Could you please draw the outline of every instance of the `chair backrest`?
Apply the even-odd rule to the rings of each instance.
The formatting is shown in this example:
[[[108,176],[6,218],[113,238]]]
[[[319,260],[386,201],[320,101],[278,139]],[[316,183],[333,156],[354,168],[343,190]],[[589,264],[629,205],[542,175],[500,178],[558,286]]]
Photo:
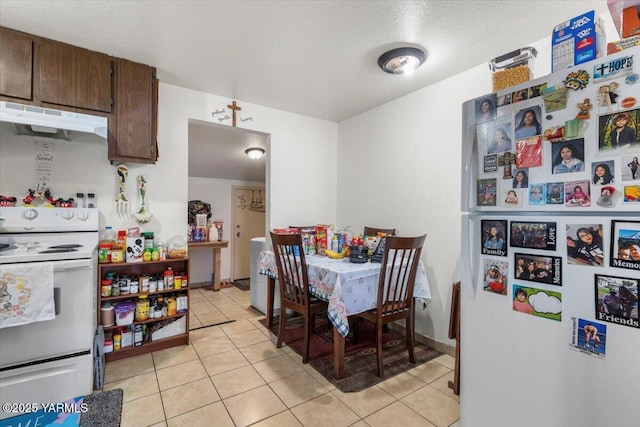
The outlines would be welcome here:
[[[300,234],[278,234],[270,232],[278,273],[278,280],[280,288],[280,294],[282,298],[299,305],[308,305],[310,296],[309,291],[308,275],[302,243],[302,238]]]
[[[378,232],[387,234],[387,236],[395,235],[395,228],[388,229],[382,228],[378,228],[365,226],[364,229],[363,235],[366,236],[377,236]]]
[[[416,237],[407,237],[387,236],[381,267],[378,289],[377,308],[378,314],[382,317],[410,310],[412,301],[416,274],[424,242],[427,234]]]

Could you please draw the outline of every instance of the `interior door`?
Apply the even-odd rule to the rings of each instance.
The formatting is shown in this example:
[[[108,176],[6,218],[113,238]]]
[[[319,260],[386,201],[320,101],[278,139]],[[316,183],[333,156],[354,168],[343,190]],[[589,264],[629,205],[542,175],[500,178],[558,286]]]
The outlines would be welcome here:
[[[232,264],[232,280],[250,278],[250,242],[252,238],[265,236],[265,187],[233,187],[232,195],[233,211],[232,249],[233,253]]]

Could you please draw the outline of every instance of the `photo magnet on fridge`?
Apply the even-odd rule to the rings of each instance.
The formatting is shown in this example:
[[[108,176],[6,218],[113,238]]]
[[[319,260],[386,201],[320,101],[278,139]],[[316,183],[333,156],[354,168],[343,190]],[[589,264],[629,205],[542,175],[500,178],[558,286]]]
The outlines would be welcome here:
[[[570,348],[601,359],[605,359],[606,348],[607,344],[607,326],[602,323],[574,317],[572,319],[573,325],[571,339]]]
[[[492,206],[496,206],[497,186],[497,178],[491,178],[489,179],[479,179],[477,182],[477,201],[478,205]]]
[[[640,283],[640,279],[620,277],[605,275],[595,274],[595,295],[596,319],[603,321],[636,328],[640,328],[640,322],[638,316],[638,288]]]
[[[603,228],[602,224],[567,224],[566,229],[567,263],[577,265],[600,266],[604,266]]]
[[[621,179],[623,181],[629,181],[640,180],[640,152],[630,155],[621,157],[622,170]]]
[[[533,222],[511,221],[510,236],[510,246],[515,247],[537,249],[556,251],[557,226],[555,222]]]
[[[494,93],[484,97],[476,99],[475,103],[476,115],[476,123],[478,124],[483,123],[494,120],[496,116],[497,95]]]
[[[610,266],[614,267],[640,271],[640,221],[629,221],[611,220],[611,243]]]
[[[554,285],[558,286],[562,286],[562,257],[537,255],[531,254],[515,253],[514,257],[516,261],[514,271],[514,277],[519,280],[523,280]]]
[[[636,109],[602,115],[598,117],[598,156],[609,156],[615,154],[626,154],[640,149],[640,109]]]
[[[504,261],[497,261],[490,259],[485,259],[484,266],[484,274],[483,289],[488,292],[503,295],[507,295],[508,262]]]
[[[551,291],[537,288],[532,288],[514,284],[513,287],[513,310],[518,312],[546,318],[558,321],[561,321],[562,315],[562,297],[560,292]]]
[[[482,244],[481,251],[483,255],[507,256],[507,235],[506,237],[507,224],[507,220],[482,220],[481,223],[482,236],[481,243]]]

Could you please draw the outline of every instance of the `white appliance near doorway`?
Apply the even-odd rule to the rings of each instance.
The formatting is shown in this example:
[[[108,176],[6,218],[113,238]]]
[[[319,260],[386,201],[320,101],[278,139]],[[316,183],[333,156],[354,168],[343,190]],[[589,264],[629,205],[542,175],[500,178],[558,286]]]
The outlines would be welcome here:
[[[262,251],[269,250],[267,246],[265,237],[259,237],[251,239],[250,259],[251,263],[250,278],[251,283],[250,292],[250,303],[253,307],[266,314],[267,304],[267,277],[259,273],[259,264],[260,254]],[[279,287],[276,285],[274,295],[274,311],[277,312],[280,307]]]
[[[47,262],[53,265],[53,295],[55,310],[55,319],[0,328],[0,400],[1,404],[30,402],[55,403],[91,393],[93,388],[93,364],[92,349],[94,333],[97,325],[96,293],[99,214],[98,209],[59,208],[1,207],[0,215],[6,221],[0,231],[0,272],[11,272],[11,268],[17,266],[41,266]],[[19,414],[7,413],[3,410],[0,414],[0,420]]]

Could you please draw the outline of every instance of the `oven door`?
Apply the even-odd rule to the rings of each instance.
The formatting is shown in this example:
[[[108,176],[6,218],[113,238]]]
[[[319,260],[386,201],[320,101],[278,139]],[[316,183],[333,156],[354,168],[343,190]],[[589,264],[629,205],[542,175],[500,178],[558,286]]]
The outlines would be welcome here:
[[[55,319],[0,329],[0,371],[53,360],[80,354],[90,354],[97,320],[96,315],[96,287],[97,269],[96,256],[89,259],[54,261],[54,283]]]

